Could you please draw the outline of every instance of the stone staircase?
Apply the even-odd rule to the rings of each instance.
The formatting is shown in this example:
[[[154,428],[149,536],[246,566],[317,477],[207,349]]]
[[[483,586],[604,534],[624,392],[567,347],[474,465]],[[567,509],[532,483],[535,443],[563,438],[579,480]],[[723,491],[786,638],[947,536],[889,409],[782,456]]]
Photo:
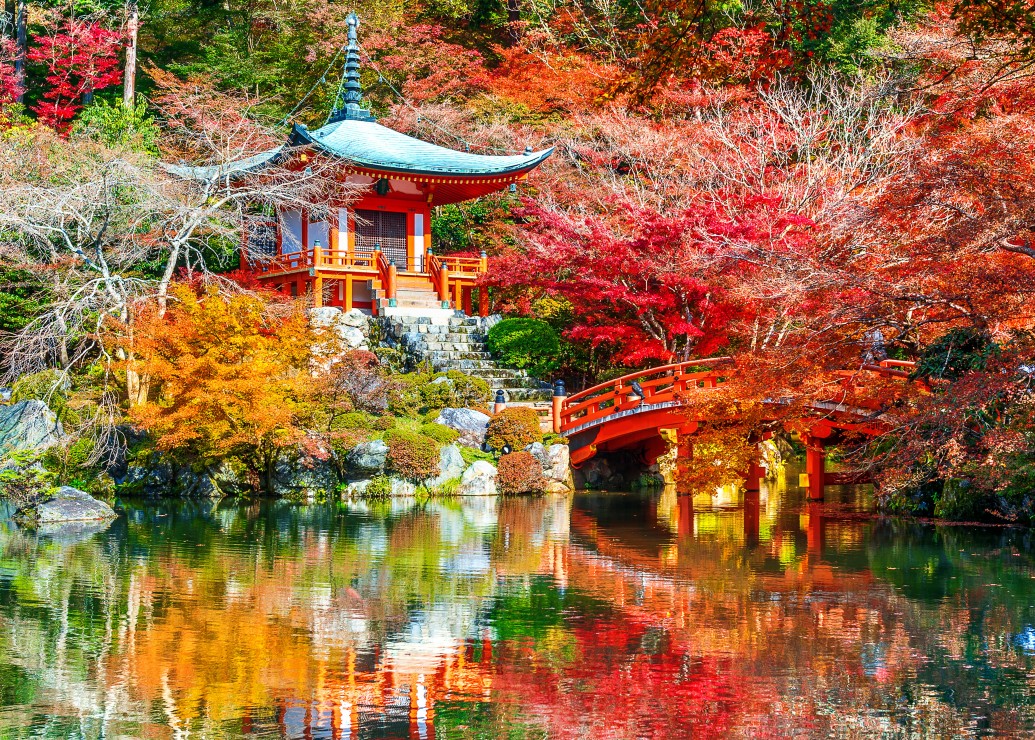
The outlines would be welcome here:
[[[483,318],[466,316],[461,311],[451,311],[449,316],[441,320],[438,316],[416,315],[415,311],[407,315],[388,315],[382,318],[386,340],[403,350],[416,361],[428,361],[435,371],[458,370],[466,374],[484,379],[493,391],[502,390],[508,403],[526,403],[549,402],[552,392],[550,385],[530,377],[523,371],[500,367],[491,357],[485,342],[488,330],[500,318],[496,317]]]

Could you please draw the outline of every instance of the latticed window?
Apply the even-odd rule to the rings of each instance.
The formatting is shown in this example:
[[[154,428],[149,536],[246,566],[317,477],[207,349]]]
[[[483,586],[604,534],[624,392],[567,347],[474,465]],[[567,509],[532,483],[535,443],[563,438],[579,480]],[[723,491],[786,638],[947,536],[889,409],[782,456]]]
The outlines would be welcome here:
[[[272,257],[277,255],[277,230],[276,223],[265,217],[249,217],[247,225],[247,242],[249,254],[254,257]]]
[[[378,244],[388,260],[392,261],[402,270],[407,269],[407,219],[404,213],[357,209],[355,213],[355,243],[357,251],[372,251]]]

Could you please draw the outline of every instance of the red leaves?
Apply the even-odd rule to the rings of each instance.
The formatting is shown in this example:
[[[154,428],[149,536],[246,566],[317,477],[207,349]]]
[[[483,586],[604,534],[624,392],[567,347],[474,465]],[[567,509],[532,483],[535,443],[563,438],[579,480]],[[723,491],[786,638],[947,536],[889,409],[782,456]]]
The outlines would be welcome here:
[[[34,37],[34,47],[26,54],[29,60],[46,66],[48,73],[46,79],[49,89],[43,94],[42,99],[33,109],[41,122],[62,131],[67,130],[73,117],[81,109],[83,96],[118,83],[122,79],[118,57],[122,42],[120,35],[95,23],[69,19],[51,33]]]

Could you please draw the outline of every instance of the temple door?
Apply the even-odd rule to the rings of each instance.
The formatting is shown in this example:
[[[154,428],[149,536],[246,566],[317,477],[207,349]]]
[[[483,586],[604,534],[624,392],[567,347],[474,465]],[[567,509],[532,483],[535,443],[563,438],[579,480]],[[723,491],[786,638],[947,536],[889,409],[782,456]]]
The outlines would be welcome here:
[[[401,270],[408,270],[410,266],[407,244],[407,218],[405,213],[356,209],[355,214],[355,242],[357,251],[373,251],[375,245],[379,245],[386,258]]]

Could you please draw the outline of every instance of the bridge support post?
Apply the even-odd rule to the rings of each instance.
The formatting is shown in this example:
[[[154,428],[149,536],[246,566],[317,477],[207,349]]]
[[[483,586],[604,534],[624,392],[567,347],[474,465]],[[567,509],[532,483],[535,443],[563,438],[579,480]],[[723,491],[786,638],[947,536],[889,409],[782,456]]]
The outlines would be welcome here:
[[[760,524],[760,491],[748,489],[745,493],[744,498],[743,510],[744,520],[744,542],[746,547],[751,548],[755,547],[759,544]]]
[[[815,501],[822,500],[824,496],[826,451],[823,439],[806,434],[804,440],[806,447],[806,485],[809,500]]]
[[[560,379],[554,381],[552,401],[552,426],[554,434],[560,434],[562,423],[562,416],[563,406],[566,399],[566,391],[564,381]]]

